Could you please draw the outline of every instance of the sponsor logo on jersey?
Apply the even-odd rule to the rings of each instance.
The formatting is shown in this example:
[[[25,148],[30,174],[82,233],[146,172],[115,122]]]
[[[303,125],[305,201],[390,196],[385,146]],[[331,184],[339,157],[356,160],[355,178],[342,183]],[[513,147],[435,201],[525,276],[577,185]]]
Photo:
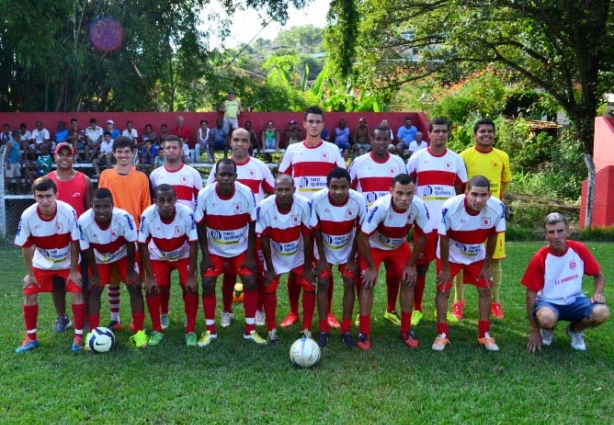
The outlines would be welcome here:
[[[369,205],[375,202],[378,198],[378,194],[375,192],[368,192],[365,197]]]
[[[458,242],[453,242],[456,247],[463,255],[472,257],[477,255],[481,252],[482,246],[481,244],[473,245],[468,245]]]
[[[124,216],[126,220],[128,226],[130,230],[133,230],[134,228],[134,226],[132,217],[128,214],[124,214]]]

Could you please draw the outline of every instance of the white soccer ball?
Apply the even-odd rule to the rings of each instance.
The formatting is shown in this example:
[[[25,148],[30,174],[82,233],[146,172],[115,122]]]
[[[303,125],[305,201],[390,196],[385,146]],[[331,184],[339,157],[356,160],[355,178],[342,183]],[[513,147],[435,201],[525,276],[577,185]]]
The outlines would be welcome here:
[[[295,341],[290,348],[290,359],[295,366],[303,368],[308,368],[317,364],[321,356],[320,346],[312,339],[303,337]]]
[[[85,343],[87,347],[91,351],[95,353],[101,353],[110,351],[114,347],[115,343],[115,337],[113,333],[109,328],[105,327],[97,327],[87,334]]]

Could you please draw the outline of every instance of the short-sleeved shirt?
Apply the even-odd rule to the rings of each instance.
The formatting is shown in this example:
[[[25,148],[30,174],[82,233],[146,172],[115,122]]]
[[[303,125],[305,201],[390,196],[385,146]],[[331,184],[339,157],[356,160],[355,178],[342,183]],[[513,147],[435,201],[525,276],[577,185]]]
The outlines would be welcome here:
[[[414,154],[420,151],[425,149],[429,146],[427,142],[423,140],[422,140],[419,145],[415,140],[411,142],[410,143],[408,149],[412,154]]]
[[[352,188],[363,194],[368,204],[371,205],[379,198],[389,194],[392,183],[394,177],[405,172],[405,165],[403,161],[399,156],[387,154],[387,158],[383,161],[379,162],[372,153],[367,153],[354,159],[350,165],[349,170],[352,182],[351,183]]]
[[[35,128],[32,132],[31,135],[32,135],[32,139],[34,139],[36,144],[38,145],[42,144],[45,140],[49,140],[50,138],[50,134],[48,130],[44,128],[41,130],[39,130]]]
[[[438,230],[440,236],[449,237],[449,261],[452,263],[468,265],[486,259],[486,250],[484,244],[491,234],[505,232],[505,221],[504,206],[501,201],[491,196],[481,211],[476,213],[468,209],[466,195],[459,195],[449,199],[443,204],[441,221]],[[437,249],[437,258],[440,258],[440,240]]]
[[[169,170],[166,165],[162,167],[157,168],[151,173],[150,178],[152,190],[163,184],[169,184],[174,188],[178,203],[180,203],[188,207],[193,211],[195,210],[197,197],[199,192],[203,187],[202,182],[202,177],[197,170],[190,166],[182,164],[180,168],[176,170]]]
[[[198,237],[194,221],[193,211],[189,208],[176,202],[175,207],[175,216],[169,221],[165,220],[159,215],[159,211],[157,205],[152,205],[147,208],[142,215],[138,239],[139,244],[147,244],[151,260],[158,261],[177,261],[183,259],[189,258],[190,249],[189,244],[198,240]]]
[[[240,103],[239,101],[235,99],[236,100],[225,100],[224,103],[225,109],[224,114],[224,118],[237,119],[239,111],[239,107]]]
[[[125,129],[123,130],[122,135],[123,136],[128,138],[132,140],[138,138],[138,132],[136,129],[132,128],[131,130]]]
[[[311,227],[320,231],[322,236],[326,259],[328,263],[338,265],[347,263],[349,259],[356,232],[357,227],[367,214],[367,207],[365,197],[355,190],[350,189],[348,197],[344,204],[338,205],[331,201],[328,188],[315,193],[312,199],[312,206]]]
[[[233,157],[229,158],[237,164],[237,181],[247,186],[251,189],[255,196],[256,203],[258,203],[264,199],[266,194],[274,192],[275,181],[271,171],[263,161],[253,157],[248,157],[246,161],[242,163],[238,163]],[[214,169],[212,170],[206,183],[208,185],[212,184],[216,181]]]
[[[414,224],[419,227],[425,233],[429,233],[432,231],[428,212],[422,200],[414,195],[411,205],[405,210],[398,210],[393,206],[392,195],[389,194],[378,199],[374,204],[369,207],[366,218],[361,225],[361,231],[370,236],[370,247],[382,250],[393,250],[398,248],[407,241],[408,234]]]
[[[101,227],[96,220],[92,209],[88,210],[79,217],[78,221],[81,232],[80,246],[82,251],[92,248],[94,252],[95,259],[97,264],[109,264],[114,262],[127,256],[127,243],[135,243],[137,240],[137,229],[132,217],[127,211],[114,207],[112,211],[112,215],[111,222],[105,227]]]
[[[498,149],[494,148],[490,151],[485,153],[478,150],[474,147],[470,147],[459,154],[465,163],[467,170],[468,179],[476,175],[482,175],[489,179],[493,195],[502,200],[502,195],[501,191],[503,183],[508,183],[512,181],[512,176],[508,154]]]
[[[294,180],[297,192],[308,199],[312,199],[313,193],[326,187],[326,177],[331,170],[338,167],[345,168],[345,163],[336,145],[328,142],[323,141],[315,147],[309,147],[304,141],[301,143],[291,144],[286,150],[279,167],[279,172],[283,174],[288,174],[292,176]]]
[[[102,138],[103,134],[103,130],[100,126],[99,128],[98,126],[94,129],[90,126],[85,129],[85,134],[90,144],[92,144],[100,142]]]
[[[409,146],[410,143],[415,140],[415,136],[418,131],[416,127],[412,125],[409,129],[404,125],[399,128],[397,132],[397,138],[398,140],[403,142]]]
[[[66,141],[69,135],[69,130],[67,129],[63,129],[65,130],[62,130],[55,132],[55,140],[57,143],[64,142]]]
[[[433,230],[437,231],[441,218],[441,211],[444,202],[450,198],[456,196],[455,185],[465,184],[467,181],[467,174],[464,162],[458,154],[450,150],[446,149],[444,153],[440,155],[434,155],[429,148],[417,153],[409,158],[407,165],[407,173],[416,180],[416,193],[424,202],[428,210]]]
[[[22,214],[17,230],[15,241],[15,245],[21,248],[36,246],[32,262],[33,267],[43,270],[62,270],[69,269],[71,264],[71,242],[79,242],[80,234],[75,211],[70,205],[61,201],[56,201],[56,214],[50,218],[45,218],[41,216],[36,203],[27,208]]]
[[[199,192],[195,216],[196,223],[206,225],[208,248],[209,253],[225,258],[233,258],[245,252],[248,248],[249,224],[256,222],[256,205],[254,195],[248,187],[236,181],[233,192],[227,197],[220,195],[217,190],[217,183],[207,186]]]
[[[600,267],[592,254],[585,245],[579,242],[568,240],[565,252],[561,254],[557,254],[551,251],[548,246],[541,248],[532,258],[521,280],[522,284],[530,290],[537,293],[537,299],[561,305],[567,305],[573,303],[577,297],[582,296],[582,278],[584,274],[594,276],[600,271]]]
[[[303,235],[309,231],[309,225],[311,214],[311,208],[308,200],[300,195],[294,194],[291,208],[287,211],[280,211],[276,203],[276,196],[271,196],[261,201],[257,209],[256,232],[262,236],[270,239],[271,257],[274,268],[276,274],[286,273],[304,264],[304,250]]]

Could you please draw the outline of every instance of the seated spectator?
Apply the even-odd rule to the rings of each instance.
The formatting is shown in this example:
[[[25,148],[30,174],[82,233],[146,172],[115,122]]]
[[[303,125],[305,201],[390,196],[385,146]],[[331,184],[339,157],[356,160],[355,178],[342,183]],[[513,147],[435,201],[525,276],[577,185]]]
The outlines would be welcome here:
[[[133,125],[132,121],[127,121],[126,124],[126,128],[123,130],[122,135],[130,139],[138,146],[138,132],[134,127],[133,129]]]
[[[2,132],[0,135],[0,146],[2,146],[6,145],[8,141],[12,138],[11,134],[10,125],[9,124],[5,124],[4,123]]]
[[[21,122],[19,130],[19,138],[15,140],[20,142],[22,150],[24,154],[24,159],[28,159],[35,160],[34,145],[31,145],[32,137],[31,132],[27,129],[27,125]]]
[[[31,145],[34,145],[33,149],[35,153],[42,152],[42,147],[46,146],[49,153],[51,150],[50,132],[44,127],[41,121],[36,121],[35,125],[35,129],[31,132],[32,138]]]
[[[338,127],[336,127],[333,133],[333,141],[338,147],[341,150],[348,148],[350,148],[350,131],[346,123],[345,119],[340,119]]]
[[[69,134],[67,140],[73,147],[75,154],[75,160],[82,159],[85,151],[85,130],[79,128],[78,120],[75,118],[71,118],[70,123]]]
[[[279,146],[280,149],[285,149],[291,144],[298,143],[304,139],[302,129],[298,128],[296,120],[291,120],[288,125],[284,133],[284,137]]]
[[[96,157],[100,148],[100,143],[102,142],[103,132],[102,128],[97,125],[97,120],[94,118],[92,118],[88,127],[85,132],[86,139],[85,150],[85,157],[87,161],[92,161],[94,157]]]
[[[38,157],[36,161],[36,171],[37,175],[32,181],[41,176],[47,175],[51,170],[54,163],[53,157],[51,156],[49,147],[44,144],[41,148],[41,153]]]
[[[363,148],[367,152],[371,150],[370,140],[371,136],[371,132],[365,118],[361,117],[359,121],[359,125],[355,129],[353,137],[353,145],[355,150],[358,146]]]
[[[389,152],[393,153],[397,153],[396,148],[396,141],[394,136],[394,132],[390,128],[390,143],[388,149]],[[390,127],[387,119],[383,119],[381,123],[381,125],[385,126]]]
[[[159,149],[154,159],[154,169],[164,165],[166,162],[165,153],[164,149]]]
[[[66,125],[64,121],[59,121],[58,124],[57,130],[54,134],[55,143],[57,144],[68,141],[67,140],[69,135],[69,131],[66,127]]]
[[[209,146],[212,154],[214,154],[216,150],[223,150],[224,154],[224,158],[226,158],[228,154],[228,146],[226,142],[227,136],[225,129],[224,131],[223,120],[220,118],[216,118],[216,126],[210,130],[209,142]]]
[[[115,140],[116,138],[120,137],[121,133],[118,129],[114,128],[114,122],[112,119],[108,119],[106,123],[106,129],[110,134],[111,140]]]
[[[423,135],[421,132],[417,132],[415,136],[415,140],[410,143],[409,148],[409,152],[410,156],[414,154],[423,149],[425,149],[429,146],[427,142],[423,140]]]
[[[17,193],[18,184],[21,177],[21,155],[22,157],[21,145],[18,140],[20,136],[20,131],[14,131],[6,142],[5,147],[4,159],[5,163],[4,165],[5,169],[5,187],[8,193]]]
[[[398,141],[397,145],[397,153],[398,151],[401,156],[403,152],[408,149],[411,142],[415,140],[415,135],[418,131],[416,127],[412,125],[412,120],[408,115],[404,122],[404,126],[400,127],[397,132],[397,137]]]
[[[344,160],[347,169],[350,165],[352,161],[349,148],[347,148],[342,151],[342,156]]]
[[[261,139],[266,150],[273,150],[271,149],[279,150],[279,132],[274,126],[273,121],[268,121],[266,126],[263,130]]]
[[[150,169],[155,168],[154,166],[156,157],[158,154],[159,150],[158,146],[153,144],[151,140],[144,140],[142,147],[140,148],[139,163],[146,169]]]
[[[246,121],[245,124],[245,130],[247,130],[250,135],[250,151],[249,149],[250,156],[255,150],[259,150],[258,151],[263,149],[263,147],[258,138],[255,131],[253,130],[251,121]]]
[[[169,130],[168,129],[168,125],[166,124],[161,124],[160,129],[160,131],[158,137],[158,145],[162,145],[163,143],[170,134]]]
[[[200,120],[200,126],[196,133],[195,157],[195,162],[200,162],[200,157],[202,152],[205,152],[207,156],[207,162],[213,162],[213,156],[208,144],[210,130],[208,127],[208,122],[205,120]]]
[[[108,170],[112,166],[111,162],[113,157],[113,141],[114,141],[111,137],[111,131],[105,130],[103,134],[103,139],[100,145],[100,149],[99,153],[97,157],[93,162],[95,173],[94,177],[100,177],[100,165],[103,164]]]
[[[323,127],[322,131],[320,136],[322,140],[330,142],[330,134],[329,130],[325,127]]]
[[[151,124],[146,124],[145,129],[140,143],[137,144],[137,146],[142,147],[143,143],[147,141],[151,142],[152,146],[154,145],[158,146],[158,135],[154,132]]]

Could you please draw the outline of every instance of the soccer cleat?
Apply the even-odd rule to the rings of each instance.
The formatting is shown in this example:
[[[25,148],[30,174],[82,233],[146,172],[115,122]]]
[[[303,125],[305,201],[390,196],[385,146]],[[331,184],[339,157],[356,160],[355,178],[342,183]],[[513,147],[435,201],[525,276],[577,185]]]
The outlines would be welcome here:
[[[148,345],[153,346],[157,345],[163,340],[164,336],[164,334],[160,332],[154,331],[152,331],[150,337],[149,335]]]
[[[356,344],[352,337],[351,333],[349,332],[345,332],[341,337],[341,342],[347,347],[351,349],[357,346],[356,345]]]
[[[66,331],[68,329],[72,327],[72,323],[68,316],[61,316],[56,319],[54,327],[54,333],[62,333]]]
[[[454,302],[452,305],[451,311],[449,312],[448,317],[451,315],[452,316],[458,321],[462,320],[464,315],[464,313],[465,301],[464,300],[460,302]],[[450,321],[449,317],[447,321]]]
[[[397,312],[393,310],[394,311],[386,311],[384,315],[384,318],[394,325],[396,326],[400,326],[401,322],[399,316]]]
[[[39,347],[39,341],[36,339],[32,339],[28,337],[26,337],[24,341],[22,343],[15,351],[15,353],[22,353],[33,350]]]
[[[586,345],[584,341],[584,335],[583,331],[577,332],[572,331],[571,326],[571,322],[567,327],[566,331],[571,340],[571,347],[576,350],[581,351],[586,351]]]
[[[544,346],[549,346],[552,344],[553,340],[554,330],[552,329],[553,330],[540,329],[540,333],[542,338],[542,342]]]
[[[411,325],[413,326],[418,326],[423,317],[423,313],[422,312],[418,310],[414,310],[412,313],[411,320]]]
[[[486,351],[499,351],[499,346],[495,343],[495,339],[491,337],[490,336],[488,332],[486,332],[484,337],[478,339],[478,344],[484,346],[484,347]]]
[[[193,332],[188,332],[190,333],[185,334],[185,340],[186,346],[191,347],[196,347],[198,344],[197,337],[195,333]]]
[[[275,344],[280,341],[279,340],[279,339],[276,332],[276,329],[272,329],[274,330],[269,331],[267,336],[267,340],[268,344],[274,345]]]
[[[432,345],[432,350],[437,351],[443,351],[450,343],[449,339],[447,339],[445,334],[439,334],[435,339]]]
[[[289,327],[293,325],[294,323],[298,322],[299,318],[298,316],[291,312],[290,312],[286,318],[281,322],[280,326],[283,328]]]
[[[148,337],[144,330],[140,330],[130,337],[130,341],[134,342],[136,348],[142,348],[147,347],[149,338]]]
[[[258,344],[267,344],[267,340],[263,338],[254,330],[251,330],[249,334],[245,334],[243,335],[244,339],[253,341],[254,342]]]
[[[320,332],[319,339],[318,337],[317,344],[321,347],[325,347],[328,343],[330,339],[330,332]]]
[[[261,310],[257,310],[255,314],[255,325],[258,326],[264,326],[265,324],[265,313],[262,311]]]
[[[492,302],[491,305],[490,312],[491,310],[491,316],[497,319],[503,319],[504,315],[502,309],[501,303],[496,303]]]
[[[120,322],[115,320],[111,320],[107,326],[110,329],[116,331],[118,331],[122,329],[122,326]]]
[[[459,319],[453,315],[453,313],[449,311],[447,311],[446,314],[446,321],[449,323],[458,323],[459,321]],[[436,319],[437,317],[437,312],[435,309],[434,316]]]
[[[332,313],[329,313],[327,316],[327,321],[329,326],[333,328],[337,329],[341,327],[339,323]]]
[[[71,351],[76,352],[77,352],[83,349],[83,335],[74,335],[73,341],[71,345]]]
[[[368,335],[360,333],[358,337],[357,347],[362,350],[365,351],[370,349],[371,347],[371,343],[369,338]]]
[[[209,331],[205,331],[201,336],[201,337],[198,341],[198,346],[201,347],[205,347],[209,345],[216,339],[217,339],[217,334],[213,334]]]
[[[168,328],[170,324],[170,319],[168,314],[161,314],[160,316],[160,320],[161,326],[163,330]]]
[[[224,328],[229,327],[231,323],[234,319],[234,314],[231,312],[222,312],[221,325]]]
[[[312,335],[311,331],[307,329],[303,329],[300,333],[301,337],[312,339]]]
[[[417,348],[419,345],[419,341],[413,331],[409,331],[404,334],[400,334],[400,338],[404,341],[406,346],[412,348]]]

